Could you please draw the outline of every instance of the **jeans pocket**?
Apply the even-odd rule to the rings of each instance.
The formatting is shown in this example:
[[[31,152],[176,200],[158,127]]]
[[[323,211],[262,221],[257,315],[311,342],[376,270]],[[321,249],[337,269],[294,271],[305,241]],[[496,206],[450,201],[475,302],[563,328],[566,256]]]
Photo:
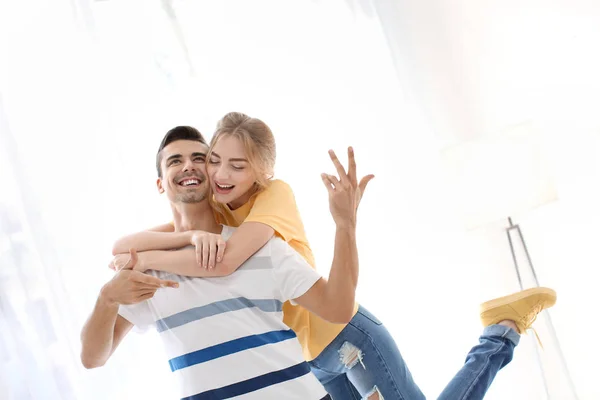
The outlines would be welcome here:
[[[361,306],[360,305],[358,312],[361,315],[377,325],[382,325],[382,322],[375,316],[366,309]]]

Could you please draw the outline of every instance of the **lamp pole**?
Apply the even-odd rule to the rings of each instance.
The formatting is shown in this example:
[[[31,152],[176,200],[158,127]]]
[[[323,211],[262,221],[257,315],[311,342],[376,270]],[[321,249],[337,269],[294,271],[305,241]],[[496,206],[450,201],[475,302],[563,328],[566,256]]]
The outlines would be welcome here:
[[[529,271],[533,277],[536,286],[539,287],[539,281],[530,254],[519,225],[513,223],[512,218],[508,217],[509,226],[506,228],[506,232],[517,277],[520,289],[524,291],[524,286],[518,259],[515,249],[515,244],[513,241],[513,234],[516,233],[517,239],[523,250]],[[568,369],[567,364],[558,339],[550,314],[548,310],[543,310],[542,315],[555,346],[554,350],[557,352],[560,365],[566,378],[569,389],[569,393],[572,400],[578,400],[574,385]],[[545,373],[544,365],[541,358],[540,351],[536,345],[534,345],[539,364],[542,374],[545,389],[548,399],[552,398],[550,392],[548,380]],[[562,397],[559,400],[567,400]]]

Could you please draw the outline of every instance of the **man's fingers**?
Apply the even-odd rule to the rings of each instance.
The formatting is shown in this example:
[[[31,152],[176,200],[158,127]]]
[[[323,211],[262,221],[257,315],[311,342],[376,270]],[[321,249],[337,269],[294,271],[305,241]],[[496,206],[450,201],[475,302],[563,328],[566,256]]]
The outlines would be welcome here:
[[[348,177],[351,183],[355,188],[357,184],[356,167],[356,163],[355,158],[354,151],[352,147],[348,147]]]
[[[136,293],[152,291],[156,291],[162,287],[175,287],[178,285],[171,285],[173,284],[168,285],[164,282],[173,282],[175,281],[165,280],[161,280],[157,278],[158,282],[154,284],[142,282],[137,282],[132,291]]]
[[[161,286],[164,287],[178,288],[179,287],[179,283],[175,281],[171,280],[161,280]]]
[[[139,296],[144,294],[152,292],[152,293],[156,292],[159,288],[158,286],[154,287],[146,286],[148,287],[141,287],[134,290],[132,292]]]
[[[134,271],[131,276],[131,279],[138,283],[139,287],[151,287],[158,288],[161,284],[161,280],[158,278],[138,271]]]
[[[180,285],[176,282],[171,280],[163,280],[153,276],[142,273],[138,273],[136,276],[136,280],[139,282],[151,285],[152,286],[157,285],[161,287],[172,287],[176,288]]]
[[[139,302],[147,300],[153,297],[155,293],[153,290],[152,292],[148,292],[144,294],[140,294],[137,298],[138,303]]]
[[[226,248],[226,242],[222,239],[220,238],[217,243],[217,262],[221,262],[223,260],[224,252]]]
[[[345,182],[348,178],[345,170],[338,158],[333,150],[329,150],[329,154],[332,161],[338,173],[341,182]]]

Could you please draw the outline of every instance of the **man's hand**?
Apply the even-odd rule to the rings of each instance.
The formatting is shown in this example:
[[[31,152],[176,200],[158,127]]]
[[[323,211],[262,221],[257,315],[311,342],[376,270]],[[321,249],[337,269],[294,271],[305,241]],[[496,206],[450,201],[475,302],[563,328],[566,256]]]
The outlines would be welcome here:
[[[163,280],[132,269],[120,269],[111,280],[103,288],[101,292],[102,299],[111,305],[122,305],[135,304],[153,297],[156,291],[161,287],[169,287],[176,288],[180,285],[177,282],[169,280]],[[128,268],[135,268],[137,261],[137,254],[134,250],[130,250],[130,258]]]
[[[196,247],[196,256],[198,264],[205,269],[209,268],[213,269],[217,263],[222,261],[224,252],[226,247],[226,242],[220,234],[214,234],[202,231],[195,231],[192,235],[190,243]]]
[[[357,181],[356,172],[356,164],[352,147],[348,147],[348,171],[347,173],[332,149],[329,152],[330,157],[338,173],[339,178],[334,175],[322,174],[322,178],[329,194],[330,211],[337,226],[354,228],[356,225],[356,215],[358,206],[369,181],[374,178],[374,175],[368,175],[362,178],[359,184]]]

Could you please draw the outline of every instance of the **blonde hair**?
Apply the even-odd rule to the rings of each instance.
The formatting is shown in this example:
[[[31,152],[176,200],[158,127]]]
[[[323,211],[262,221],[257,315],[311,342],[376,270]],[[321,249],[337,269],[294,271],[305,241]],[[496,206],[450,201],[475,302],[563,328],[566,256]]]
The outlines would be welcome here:
[[[255,183],[258,191],[265,189],[269,184],[273,177],[276,158],[276,149],[275,140],[272,132],[266,123],[256,118],[252,118],[245,114],[238,112],[231,112],[227,114],[218,122],[216,130],[211,140],[209,152],[207,158],[209,159],[216,144],[220,139],[226,136],[231,136],[240,140],[244,148],[249,164],[255,175],[256,179]]]

